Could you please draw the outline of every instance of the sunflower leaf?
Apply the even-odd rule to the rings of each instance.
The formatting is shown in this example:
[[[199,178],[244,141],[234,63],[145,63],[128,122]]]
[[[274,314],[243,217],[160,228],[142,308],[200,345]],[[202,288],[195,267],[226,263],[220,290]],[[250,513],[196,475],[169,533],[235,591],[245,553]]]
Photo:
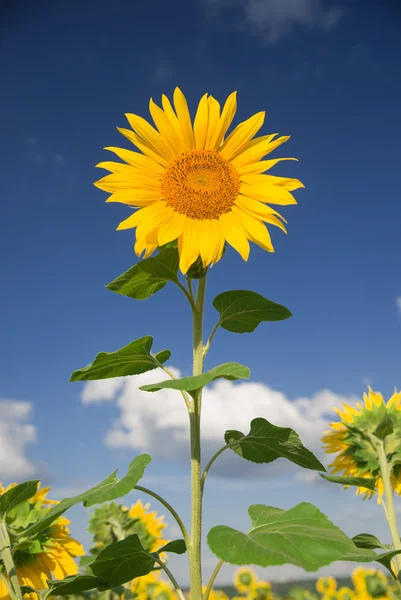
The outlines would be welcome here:
[[[233,451],[240,456],[250,461],[257,463],[269,463],[281,457],[285,458],[302,467],[313,470],[326,470],[320,462],[308,449],[304,447],[297,433],[293,429],[279,427],[272,424],[263,418],[252,419],[250,431],[247,435],[235,430],[228,430],[225,434],[225,438],[226,444],[230,444]]]
[[[141,386],[140,389],[145,391],[152,392],[158,391],[165,388],[184,391],[188,391],[193,396],[197,391],[218,378],[224,378],[230,380],[246,379],[250,376],[250,371],[248,367],[233,362],[229,362],[218,366],[203,374],[194,376],[190,376],[179,379],[172,379],[152,384]]]
[[[114,352],[103,352],[98,354],[92,364],[88,366],[75,371],[71,375],[71,382],[79,381],[104,379],[134,375],[140,374],[157,368],[169,358],[171,354],[169,350],[164,350],[155,355],[150,353],[154,339],[150,336],[146,336],[136,340]]]
[[[376,558],[376,561],[383,565],[386,569],[387,568],[390,573],[395,580],[397,580],[397,575],[395,571],[393,569],[391,563],[392,559],[397,555],[401,554],[401,550],[392,550],[394,551],[387,552],[380,555]]]
[[[222,328],[235,333],[253,332],[259,324],[264,321],[277,321],[287,319],[293,315],[286,307],[275,303],[252,291],[238,290],[233,290],[218,295],[213,301],[213,305],[220,314],[219,324]]]
[[[163,552],[171,552],[177,554],[183,554],[185,553],[187,548],[186,547],[185,541],[183,539],[179,539],[167,543],[167,544],[157,550],[157,554],[159,554]]]
[[[213,553],[223,561],[236,565],[244,565],[251,564],[263,567],[290,564],[302,567],[305,571],[316,571],[321,567],[341,558],[350,548],[354,547],[352,540],[329,520],[319,509],[311,504],[303,502],[288,511],[265,505],[251,505],[248,511],[252,521],[252,529],[246,534],[229,527],[223,526],[212,527],[207,537],[208,544]]]
[[[151,462],[151,457],[147,454],[143,454],[136,457],[131,461],[126,475],[120,481],[117,476],[117,471],[115,471],[99,484],[85,492],[74,497],[64,499],[58,504],[48,511],[46,515],[35,523],[23,531],[18,537],[29,537],[47,528],[62,514],[71,507],[78,503],[82,502],[85,507],[90,507],[95,504],[99,504],[113,500],[122,497],[132,490],[143,476],[145,468]]]
[[[142,260],[107,285],[106,288],[119,294],[138,300],[143,300],[148,298],[166,286],[168,281],[178,284],[178,272],[179,258],[177,248],[165,247],[154,257]]]
[[[84,574],[80,575],[75,575],[69,576],[61,580],[46,580],[49,588],[48,596],[60,595],[62,596],[67,595],[76,594],[96,588],[104,590],[109,588],[108,581],[100,577],[89,574]]]
[[[0,515],[3,516],[7,514],[11,510],[20,504],[33,497],[37,491],[39,480],[30,480],[17,485],[16,485],[0,496]]]
[[[374,561],[378,562],[388,569],[392,577],[396,579],[396,575],[392,569],[391,561],[397,554],[401,554],[401,550],[392,551],[383,553],[379,555],[371,549],[365,548],[359,548],[355,545],[345,553],[341,559],[343,561],[356,562],[360,562],[365,563]]]
[[[144,549],[137,534],[131,534],[124,539],[108,546],[100,552],[95,561],[91,563],[90,567],[94,575],[106,579],[110,587],[114,587],[120,585],[137,577],[145,575],[151,572],[155,563],[155,557]]]
[[[346,486],[354,486],[361,487],[375,491],[376,479],[372,478],[355,477],[335,476],[323,474],[319,474],[325,479],[333,483],[337,483]]]
[[[387,547],[381,543],[377,537],[371,534],[365,533],[355,535],[352,539],[354,543],[358,548],[369,549],[373,550],[379,548],[387,550]]]
[[[387,412],[382,420],[373,432],[374,436],[383,441],[386,437],[394,432],[394,425],[391,417]]]

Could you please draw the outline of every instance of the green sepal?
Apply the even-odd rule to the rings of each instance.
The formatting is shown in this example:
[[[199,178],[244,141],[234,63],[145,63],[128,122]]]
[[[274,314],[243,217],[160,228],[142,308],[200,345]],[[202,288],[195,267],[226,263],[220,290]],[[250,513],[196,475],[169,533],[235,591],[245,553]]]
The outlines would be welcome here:
[[[126,475],[120,481],[117,477],[117,470],[115,471],[99,484],[85,492],[74,497],[64,499],[57,505],[50,509],[45,516],[22,532],[18,537],[29,537],[49,527],[58,517],[75,504],[82,502],[85,507],[90,507],[95,504],[99,504],[119,498],[130,492],[137,484],[143,476],[145,468],[151,461],[151,457],[147,454],[142,454],[133,459],[130,464]]]
[[[169,359],[171,354],[169,350],[164,350],[154,355],[151,354],[153,339],[151,336],[146,336],[132,342],[115,352],[102,352],[98,354],[92,364],[84,368],[74,371],[71,376],[70,382],[92,380],[96,380],[140,374],[157,368]]]
[[[208,271],[208,267],[203,267],[203,263],[201,257],[199,256],[197,260],[191,265],[186,274],[186,277],[190,279],[200,279],[206,276],[206,275]]]
[[[250,375],[250,371],[248,367],[233,362],[229,362],[218,366],[203,374],[194,376],[190,376],[178,379],[171,379],[152,384],[148,384],[140,387],[142,391],[155,392],[164,389],[172,389],[186,391],[191,395],[195,395],[197,391],[218,378],[223,378],[230,380],[247,379]]]
[[[351,539],[358,548],[369,549],[373,550],[379,548],[386,550],[389,549],[384,545],[383,545],[377,537],[371,534],[366,533],[362,533],[355,536]]]
[[[376,479],[372,478],[355,477],[337,476],[322,474],[319,475],[328,481],[346,486],[350,486],[363,487],[375,491],[376,487]]]
[[[257,418],[252,420],[251,424],[250,431],[247,435],[235,430],[228,430],[225,434],[225,438],[226,444],[231,444],[230,449],[240,456],[250,461],[257,463],[268,463],[272,462],[278,458],[282,457],[304,468],[314,470],[325,471],[324,467],[311,451],[304,447],[297,433],[290,428],[284,428],[273,425],[264,418]]]
[[[11,488],[0,496],[0,515],[5,516],[8,512],[27,500],[33,497],[37,491],[39,480],[31,480],[19,484]]]
[[[394,431],[394,426],[393,421],[390,415],[387,412],[379,424],[373,432],[373,435],[380,440],[384,440],[387,436],[392,434]]]
[[[293,564],[302,568],[307,571],[315,571],[322,567],[340,559],[350,548],[355,547],[351,539],[337,527],[316,507],[311,504],[303,502],[286,511],[278,508],[262,505],[256,505],[250,506],[248,511],[252,521],[252,529],[247,533],[243,533],[232,528],[224,526],[213,527],[207,537],[208,544],[213,553],[220,559],[235,565],[244,565],[251,564],[263,567],[287,564]]]
[[[168,281],[178,284],[178,275],[179,257],[177,248],[171,247],[163,247],[156,256],[142,260],[107,285],[106,288],[121,295],[139,300],[143,300],[148,298],[165,287]]]
[[[264,321],[277,321],[287,319],[293,315],[286,307],[275,303],[252,291],[238,290],[232,290],[220,294],[214,299],[213,305],[220,314],[219,326],[231,332],[240,333],[250,332],[254,331],[259,324]]]

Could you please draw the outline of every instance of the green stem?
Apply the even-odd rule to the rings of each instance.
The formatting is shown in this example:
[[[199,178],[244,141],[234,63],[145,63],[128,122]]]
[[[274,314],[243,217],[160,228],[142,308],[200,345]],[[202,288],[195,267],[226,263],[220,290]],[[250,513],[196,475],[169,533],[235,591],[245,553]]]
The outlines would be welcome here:
[[[11,551],[10,539],[8,533],[6,524],[4,521],[0,521],[0,558],[4,565],[5,570],[7,574],[10,585],[10,595],[12,600],[22,600],[22,595]]]
[[[397,524],[397,520],[394,505],[393,496],[394,494],[391,483],[391,479],[389,466],[387,460],[384,441],[379,440],[375,443],[380,467],[381,476],[382,478],[387,509],[385,512],[391,534],[394,550],[401,550],[401,542]],[[397,574],[401,573],[401,555],[394,556],[394,562],[397,568]]]
[[[227,444],[215,453],[209,461],[206,466],[203,473],[201,480],[202,492],[204,487],[206,478],[211,467],[215,460],[227,449],[231,448],[239,443],[239,440],[235,440],[229,444]]]
[[[200,437],[201,391],[194,396],[194,401],[189,411],[190,423],[191,467],[191,551],[189,556],[190,560],[190,578],[191,600],[201,600],[202,596],[201,550],[202,504],[201,467],[201,441]],[[193,311],[193,375],[198,375],[202,373],[204,356],[203,335],[203,313],[206,288],[206,277],[199,279],[197,290],[196,307]]]
[[[206,588],[203,600],[208,600],[209,596],[210,593],[215,580],[224,562],[223,560],[220,560],[216,566],[211,576]]]
[[[215,334],[221,323],[220,320],[219,320],[214,327],[205,345],[203,354],[204,358],[208,352],[212,341]]]
[[[188,533],[183,522],[177,513],[169,503],[160,496],[154,492],[144,487],[136,485],[134,489],[140,491],[149,495],[153,497],[161,503],[170,513],[176,521],[183,535],[187,547],[188,549],[190,545],[190,541]]]
[[[164,571],[172,583],[180,599],[181,600],[185,600],[185,597],[179,585],[171,572],[167,567],[162,561],[161,559],[157,558],[155,558],[155,560],[160,566]]]
[[[189,293],[186,288],[178,281],[179,282],[175,282],[178,287],[182,290],[189,302],[191,306],[192,310],[194,310],[195,309],[195,305],[193,297],[192,290],[190,289]]]
[[[176,378],[172,372],[166,367],[163,364],[159,363],[159,367],[173,380],[177,379]],[[191,401],[189,397],[188,396],[187,392],[180,390],[181,394],[182,395],[188,410],[190,409]]]

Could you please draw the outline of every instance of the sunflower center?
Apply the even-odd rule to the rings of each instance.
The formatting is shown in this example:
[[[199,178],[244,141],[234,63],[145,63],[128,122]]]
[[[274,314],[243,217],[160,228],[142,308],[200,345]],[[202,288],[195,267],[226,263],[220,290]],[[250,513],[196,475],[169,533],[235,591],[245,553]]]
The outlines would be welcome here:
[[[216,152],[207,150],[193,150],[182,154],[167,168],[164,174],[161,188],[164,200],[176,211],[193,219],[203,220],[208,219],[218,219],[221,215],[230,211],[238,195],[240,186],[240,180],[236,170],[233,166]]]

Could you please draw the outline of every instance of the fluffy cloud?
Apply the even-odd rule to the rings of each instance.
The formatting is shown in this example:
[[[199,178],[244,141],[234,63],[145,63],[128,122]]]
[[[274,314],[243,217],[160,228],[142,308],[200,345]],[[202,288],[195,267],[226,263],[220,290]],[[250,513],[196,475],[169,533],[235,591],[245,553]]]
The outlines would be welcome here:
[[[243,0],[209,0],[209,6],[215,10],[225,5],[239,4],[247,25],[255,33],[262,35],[268,44],[273,44],[282,37],[290,33],[298,26],[328,30],[335,26],[343,15],[343,10],[335,6],[327,7],[324,0]]]
[[[224,444],[223,436],[225,429],[237,429],[248,433],[250,421],[257,416],[265,418],[276,425],[293,428],[300,436],[304,444],[322,458],[320,437],[333,417],[333,406],[340,406],[342,402],[355,402],[358,398],[341,396],[329,390],[323,390],[308,398],[303,396],[292,401],[281,392],[272,389],[263,383],[251,382],[234,382],[219,380],[204,390],[202,406],[202,424],[203,450],[205,459]],[[120,415],[106,434],[105,441],[107,446],[117,448],[133,448],[157,456],[179,461],[188,459],[188,446],[189,428],[188,417],[182,397],[177,391],[167,389],[154,393],[138,390],[139,386],[166,379],[165,373],[159,369],[135,377],[93,382],[88,382],[82,390],[82,401],[86,404],[108,401],[114,401],[119,409]],[[225,452],[215,465],[213,473],[230,476],[239,471],[244,462],[231,452]],[[260,466],[255,464],[252,470],[247,462],[246,474],[261,474]],[[177,378],[181,375],[177,369],[170,367]],[[279,461],[281,470],[286,463]]]
[[[30,416],[32,408],[31,403],[4,399],[0,399],[0,477],[8,480],[19,479],[30,476],[35,472],[35,468],[25,455],[25,445],[36,441],[36,428],[27,421]]]

